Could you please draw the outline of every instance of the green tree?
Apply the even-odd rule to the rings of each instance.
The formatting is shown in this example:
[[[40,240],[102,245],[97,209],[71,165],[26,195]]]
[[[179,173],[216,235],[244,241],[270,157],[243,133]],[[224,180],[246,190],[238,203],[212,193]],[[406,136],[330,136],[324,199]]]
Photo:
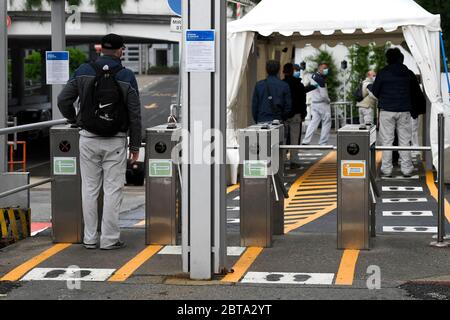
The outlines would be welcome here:
[[[41,76],[41,72],[42,58],[40,52],[34,50],[31,54],[26,57],[25,58],[25,78],[28,79],[37,81]]]
[[[338,69],[335,63],[331,53],[326,50],[318,50],[318,52],[316,55],[308,57],[306,60],[310,62],[308,70],[309,73],[313,73],[317,71],[318,66],[322,63],[326,63],[329,68],[329,74],[327,78],[327,85],[331,101],[338,101],[338,90],[341,85],[341,81],[339,80],[338,73]]]
[[[88,59],[88,57],[84,52],[79,49],[75,48],[68,48],[70,59],[69,65],[70,69],[70,74],[73,75],[73,74],[78,67],[84,63],[86,63]]]

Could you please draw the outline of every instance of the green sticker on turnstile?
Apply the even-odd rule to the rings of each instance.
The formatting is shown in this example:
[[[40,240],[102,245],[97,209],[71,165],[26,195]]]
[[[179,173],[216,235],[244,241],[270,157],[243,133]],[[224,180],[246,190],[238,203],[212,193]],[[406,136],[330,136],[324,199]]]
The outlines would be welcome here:
[[[267,171],[268,163],[267,161],[259,160],[247,160],[249,161],[244,161],[244,178],[267,178]]]
[[[53,169],[54,175],[77,175],[77,158],[75,157],[54,157],[53,162]]]
[[[149,160],[149,176],[152,177],[172,177],[172,160],[163,160],[157,159],[159,160]]]

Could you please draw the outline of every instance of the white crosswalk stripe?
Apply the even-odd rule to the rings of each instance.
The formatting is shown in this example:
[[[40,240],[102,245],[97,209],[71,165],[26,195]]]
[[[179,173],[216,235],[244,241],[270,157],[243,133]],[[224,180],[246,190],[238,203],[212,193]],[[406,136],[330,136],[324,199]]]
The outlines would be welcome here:
[[[248,272],[241,282],[243,283],[272,284],[285,284],[308,285],[332,285],[335,274],[331,273],[284,273],[270,272],[272,273],[264,272]]]
[[[413,187],[395,186],[383,186],[382,189],[382,191],[391,192],[423,192],[423,188],[421,187]]]
[[[437,227],[416,226],[383,226],[383,232],[388,233],[437,233]]]
[[[388,217],[428,217],[433,216],[433,212],[431,211],[383,211],[383,216]]]
[[[384,203],[403,203],[420,202],[427,202],[429,201],[425,198],[386,198],[381,200]]]

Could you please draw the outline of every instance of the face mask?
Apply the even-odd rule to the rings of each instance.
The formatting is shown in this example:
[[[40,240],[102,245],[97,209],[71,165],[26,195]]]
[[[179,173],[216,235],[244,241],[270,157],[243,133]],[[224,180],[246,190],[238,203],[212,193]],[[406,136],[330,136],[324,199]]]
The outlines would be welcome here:
[[[294,77],[296,78],[300,78],[301,76],[301,75],[300,71],[296,71],[295,73],[294,71]]]
[[[325,76],[329,75],[329,69],[324,69],[322,74]]]

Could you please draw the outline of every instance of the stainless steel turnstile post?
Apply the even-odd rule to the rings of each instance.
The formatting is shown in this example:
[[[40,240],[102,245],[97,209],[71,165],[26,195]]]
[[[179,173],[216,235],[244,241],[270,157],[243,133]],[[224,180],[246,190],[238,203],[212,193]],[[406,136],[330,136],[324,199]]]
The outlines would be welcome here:
[[[171,245],[177,245],[177,237],[180,230],[181,194],[181,174],[180,170],[181,152],[181,127],[175,124],[163,125],[146,130],[146,240],[146,244]]]
[[[51,163],[51,175],[53,179],[52,183],[51,202],[53,241],[56,243],[81,243],[83,239],[83,217],[82,210],[81,179],[79,161],[79,128],[72,128],[68,125],[57,126],[50,129]]]
[[[282,190],[282,184],[280,176],[283,170],[284,154],[280,149],[284,139],[284,129],[282,125],[256,125],[239,131],[240,160],[241,158],[240,173],[240,222],[241,246],[249,246],[272,247],[272,234],[279,235],[284,234],[284,196]]]
[[[370,244],[371,232],[374,227],[374,221],[370,216],[374,217],[375,211],[373,204],[373,190],[371,190],[371,181],[370,176],[373,170],[374,152],[374,148],[376,141],[376,130],[375,126],[348,125],[338,130],[338,180],[337,237],[339,249],[351,249],[366,250],[370,249]]]

